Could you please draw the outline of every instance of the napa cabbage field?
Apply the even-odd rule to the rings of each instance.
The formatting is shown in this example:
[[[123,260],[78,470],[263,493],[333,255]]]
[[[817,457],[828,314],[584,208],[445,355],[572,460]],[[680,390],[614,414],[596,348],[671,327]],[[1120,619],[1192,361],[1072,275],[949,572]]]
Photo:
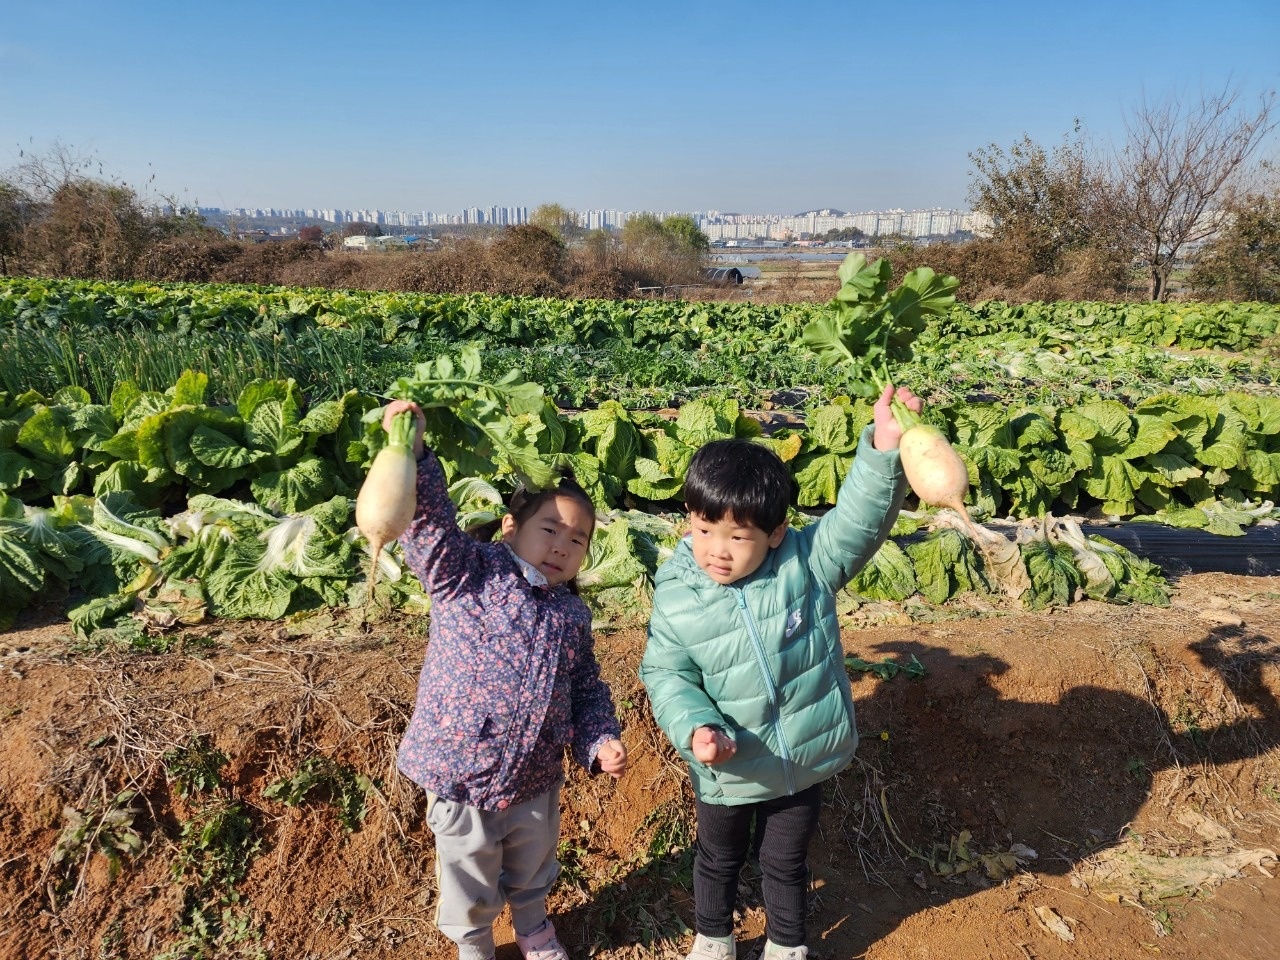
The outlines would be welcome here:
[[[441,397],[435,435],[464,527],[496,517],[515,483],[569,467],[597,504],[600,520],[581,584],[600,617],[643,616],[654,571],[680,537],[683,474],[699,445],[722,437],[751,437],[777,451],[795,478],[794,524],[809,523],[833,502],[872,413],[866,384],[805,346],[804,327],[831,315],[831,305],[556,300],[207,285],[164,285],[0,278],[0,627],[35,605],[61,608],[83,641],[155,644],[176,626],[210,617],[274,619],[324,607],[365,607],[369,555],[354,525],[352,499],[382,441],[378,411],[392,395]],[[1015,541],[1017,574],[995,569],[943,512],[908,507],[882,553],[847,587],[845,603],[922,598],[938,604],[973,590],[1036,608],[1086,597],[1116,602],[1167,603],[1168,588],[1157,566],[1080,527],[1083,520],[1155,523],[1231,536],[1273,521],[1280,478],[1280,395],[1275,344],[1280,312],[1266,304],[956,304],[921,325],[895,357],[895,376],[927,400],[926,418],[944,432],[968,467],[968,511]],[[393,547],[383,553],[374,610],[426,611],[430,605]]]

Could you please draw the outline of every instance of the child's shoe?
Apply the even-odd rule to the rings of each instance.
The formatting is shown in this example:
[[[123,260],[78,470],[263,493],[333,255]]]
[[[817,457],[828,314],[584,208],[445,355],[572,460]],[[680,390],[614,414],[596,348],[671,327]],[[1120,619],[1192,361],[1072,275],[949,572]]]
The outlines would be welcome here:
[[[732,936],[724,938],[713,938],[698,933],[690,951],[686,956],[685,960],[736,960],[736,945]]]
[[[766,940],[766,944],[760,960],[807,960],[808,954],[808,947],[803,945],[795,947],[783,947]]]
[[[570,960],[568,953],[558,939],[554,928],[549,919],[540,928],[527,936],[516,936],[516,942],[525,960]]]

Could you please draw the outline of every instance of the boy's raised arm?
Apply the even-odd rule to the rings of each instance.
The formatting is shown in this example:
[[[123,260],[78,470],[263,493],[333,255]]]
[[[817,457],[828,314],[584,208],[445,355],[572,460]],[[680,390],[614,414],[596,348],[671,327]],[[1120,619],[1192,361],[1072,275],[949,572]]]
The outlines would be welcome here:
[[[799,531],[799,536],[811,538],[809,565],[815,576],[833,592],[842,588],[876,553],[887,537],[900,511],[908,487],[897,449],[879,451],[874,447],[872,427],[867,427],[860,438],[854,462],[838,493],[836,506],[816,524]]]

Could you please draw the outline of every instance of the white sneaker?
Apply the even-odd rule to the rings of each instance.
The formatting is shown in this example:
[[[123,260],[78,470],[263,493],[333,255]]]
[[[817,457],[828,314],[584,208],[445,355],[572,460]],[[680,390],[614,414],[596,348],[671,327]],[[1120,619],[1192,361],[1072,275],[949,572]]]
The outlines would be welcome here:
[[[760,960],[807,960],[808,954],[808,947],[803,945],[789,948],[780,946],[768,940]]]
[[[724,940],[710,938],[698,933],[690,951],[686,956],[684,960],[736,960],[736,944],[731,938],[727,944]]]
[[[516,936],[517,944],[525,960],[570,960],[567,951],[559,940],[551,922],[547,919],[539,930],[527,936]]]

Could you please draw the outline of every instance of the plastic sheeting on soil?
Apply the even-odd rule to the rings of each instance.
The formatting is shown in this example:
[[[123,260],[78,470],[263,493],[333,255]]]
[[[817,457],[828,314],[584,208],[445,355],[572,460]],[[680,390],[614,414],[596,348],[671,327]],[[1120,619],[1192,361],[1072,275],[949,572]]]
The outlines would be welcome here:
[[[1098,535],[1160,566],[1165,576],[1172,577],[1202,573],[1226,573],[1253,576],[1280,576],[1280,524],[1248,527],[1240,537],[1224,536],[1195,529],[1180,528],[1140,522],[1114,524],[1082,523],[1079,528],[1085,535]],[[1016,524],[980,525],[1012,539],[1018,529]],[[904,544],[924,538],[924,531],[895,539]]]
[[[1280,575],[1280,525],[1249,527],[1241,537],[1222,536],[1195,529],[1185,529],[1146,523],[1130,523],[1117,525],[1082,524],[1081,529],[1085,534],[1101,536],[1160,566],[1166,576],[1214,572],[1261,576]]]

